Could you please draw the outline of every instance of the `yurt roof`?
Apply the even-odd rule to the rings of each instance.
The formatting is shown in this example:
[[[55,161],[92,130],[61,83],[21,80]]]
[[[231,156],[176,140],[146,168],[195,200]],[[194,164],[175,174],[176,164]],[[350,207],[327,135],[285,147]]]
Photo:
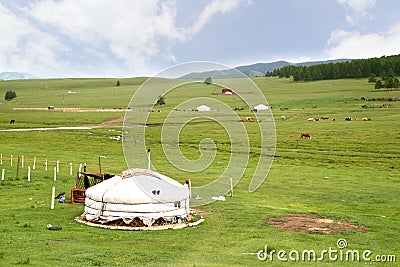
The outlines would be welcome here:
[[[197,107],[197,110],[206,111],[210,111],[211,109],[211,108],[205,105],[201,105]]]
[[[263,104],[260,104],[256,106],[255,105],[254,109],[259,110],[265,110],[269,109],[269,107]]]
[[[188,197],[189,192],[183,185],[172,179],[166,176],[150,170],[142,169],[130,169],[105,181],[87,189],[86,192],[86,196],[96,201],[100,201],[108,203],[131,204],[156,203],[179,201]]]

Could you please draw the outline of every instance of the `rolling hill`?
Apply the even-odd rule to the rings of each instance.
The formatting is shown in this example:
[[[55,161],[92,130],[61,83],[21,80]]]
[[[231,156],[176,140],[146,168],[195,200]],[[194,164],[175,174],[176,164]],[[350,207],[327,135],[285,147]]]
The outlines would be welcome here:
[[[179,78],[183,79],[204,79],[205,77],[209,77],[217,79],[232,78],[237,78],[244,77],[239,73],[241,72],[249,77],[264,76],[266,72],[270,71],[290,65],[294,65],[299,66],[301,65],[306,66],[310,66],[320,64],[336,63],[341,62],[351,61],[353,59],[334,59],[336,60],[318,61],[314,61],[298,63],[292,63],[285,61],[278,61],[267,63],[255,63],[255,64],[239,66],[232,69],[220,70],[213,70],[202,72],[192,72]]]

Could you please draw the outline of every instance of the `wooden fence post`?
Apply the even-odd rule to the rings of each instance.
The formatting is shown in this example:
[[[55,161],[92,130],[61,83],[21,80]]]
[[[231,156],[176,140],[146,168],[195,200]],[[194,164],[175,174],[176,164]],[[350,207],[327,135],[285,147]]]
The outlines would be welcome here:
[[[51,208],[52,210],[54,209],[55,193],[55,185],[57,177],[57,166],[55,166],[54,169],[54,180],[52,190]]]
[[[18,177],[19,173],[20,159],[20,155],[18,155],[17,166],[16,175],[16,179]]]
[[[58,168],[54,167],[54,182],[56,182],[57,176],[57,169]]]
[[[234,179],[230,178],[230,196],[233,197],[233,180]]]
[[[52,188],[51,207],[52,211],[54,209],[55,195],[55,186],[52,187]]]

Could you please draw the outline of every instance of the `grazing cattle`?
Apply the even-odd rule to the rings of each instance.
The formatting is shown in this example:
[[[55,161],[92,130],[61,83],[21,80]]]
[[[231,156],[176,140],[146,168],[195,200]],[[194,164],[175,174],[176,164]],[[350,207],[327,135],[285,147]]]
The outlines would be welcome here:
[[[11,121],[10,119],[10,124],[14,124],[15,122],[15,120],[13,118]]]
[[[361,119],[364,121],[371,121],[372,119],[368,117],[365,117]]]
[[[301,132],[300,138],[307,138],[311,139],[311,136],[309,132]]]
[[[315,105],[312,107],[313,109],[318,108],[318,105]]]
[[[357,120],[357,118],[351,117],[346,117],[345,120],[348,121],[353,121]]]
[[[332,121],[336,121],[336,119],[334,118],[332,118]]]
[[[246,117],[246,120],[250,122],[254,122],[255,121],[253,117]]]
[[[280,108],[281,111],[284,111],[289,109],[286,107]]]
[[[322,116],[321,119],[326,120],[327,120],[331,117],[329,116]]]
[[[312,118],[308,118],[307,121],[319,121],[319,118],[318,118],[310,117]]]
[[[285,120],[286,118],[283,114],[281,117],[282,120]]]

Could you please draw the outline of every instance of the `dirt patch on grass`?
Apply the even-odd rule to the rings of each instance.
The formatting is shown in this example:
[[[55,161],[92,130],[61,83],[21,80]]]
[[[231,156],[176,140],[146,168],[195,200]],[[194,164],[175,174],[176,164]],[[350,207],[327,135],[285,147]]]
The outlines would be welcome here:
[[[66,238],[62,239],[57,239],[49,240],[52,242],[59,242],[72,241],[76,239],[74,238]]]
[[[148,123],[142,126],[152,127],[167,126],[176,126],[185,124],[186,125],[190,125],[207,124],[211,124],[216,123],[215,121],[211,120],[207,121],[194,121],[186,123]]]
[[[167,126],[174,126],[186,124],[194,124],[192,125],[201,124],[209,124],[216,123],[215,121],[211,120],[207,121],[195,121],[187,123],[151,123],[143,124],[142,126],[152,127]],[[121,116],[119,117],[107,120],[104,121],[97,125],[93,126],[87,126],[85,127],[98,128],[104,128],[110,126],[110,125],[119,123],[124,122],[125,116]]]
[[[318,234],[337,234],[345,232],[366,232],[366,226],[361,226],[353,222],[350,222],[346,219],[323,218],[314,213],[309,214],[297,214],[289,215],[281,217],[269,218],[266,223],[270,226],[284,231],[293,232],[313,233]]]
[[[94,128],[101,128],[109,126],[109,125],[123,122],[125,117],[124,116],[120,116],[122,117],[119,117],[108,120],[102,122],[98,125],[92,127]]]
[[[207,211],[201,210],[196,209],[195,212],[197,214],[198,214],[202,216],[206,216],[212,214],[212,212],[211,211]]]

